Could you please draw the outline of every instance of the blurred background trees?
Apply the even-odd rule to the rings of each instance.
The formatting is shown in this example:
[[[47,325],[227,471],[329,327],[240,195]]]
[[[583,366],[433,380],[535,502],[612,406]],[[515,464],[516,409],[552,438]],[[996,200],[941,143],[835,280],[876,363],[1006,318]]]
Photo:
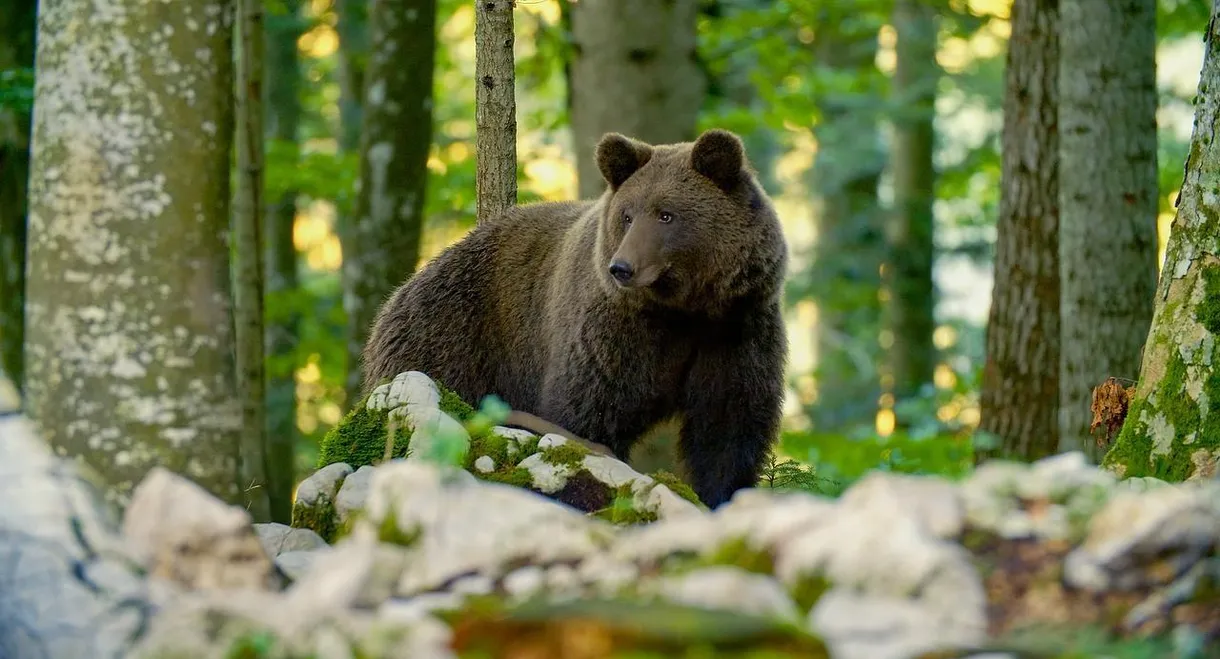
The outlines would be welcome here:
[[[662,3],[597,0],[518,0],[515,15],[518,201],[588,197],[601,191],[590,153],[597,136],[613,129],[652,141],[684,140],[713,125],[741,133],[762,181],[777,203],[794,253],[787,293],[792,348],[784,452],[840,485],[871,468],[954,472],[970,468],[976,448],[1024,458],[1087,444],[1088,391],[1107,376],[1133,379],[1150,317],[1154,264],[1159,267],[1186,151],[1209,7],[1193,0],[1123,0],[1150,17],[1119,38],[1123,25],[1061,12],[1055,0],[678,0]],[[419,266],[475,224],[474,3],[456,0],[265,0],[265,304],[268,437],[273,438],[269,461],[284,463],[290,446],[297,480],[314,464],[317,441],[350,408],[362,335],[381,298]],[[22,338],[25,177],[33,64],[34,2],[18,0],[0,16],[0,351],[5,371],[21,380],[21,351]],[[1099,153],[1116,154],[1126,169],[1090,162],[1113,175],[1094,187],[1083,162]],[[1082,102],[1103,92],[1125,111],[1088,116]],[[1095,90],[1099,67],[1121,67],[1121,90]],[[1147,296],[1147,300],[1112,313],[1110,294]],[[1110,130],[1065,135],[1066,117]],[[1085,315],[1065,303],[1061,321],[1060,292],[1094,304]],[[1122,188],[1136,199],[1118,212],[1108,191]],[[1077,73],[1058,69],[1071,56]],[[1112,64],[1105,46],[1126,59]]]

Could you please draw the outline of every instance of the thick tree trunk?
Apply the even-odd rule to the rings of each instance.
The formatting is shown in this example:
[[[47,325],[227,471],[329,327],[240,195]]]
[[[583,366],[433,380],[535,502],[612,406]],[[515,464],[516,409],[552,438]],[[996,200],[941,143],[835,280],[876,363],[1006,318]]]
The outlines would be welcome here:
[[[580,198],[594,198],[605,188],[593,156],[596,144],[604,133],[614,131],[652,143],[667,143],[694,139],[697,117],[706,89],[706,81],[696,62],[696,22],[699,3],[695,0],[672,0],[664,3],[653,0],[581,0],[571,8],[572,35],[575,50],[569,78],[572,127]]]
[[[260,522],[270,521],[266,450],[266,391],[265,384],[263,247],[262,232],[264,206],[263,197],[263,174],[264,152],[262,83],[264,62],[264,34],[262,0],[238,0],[238,31],[240,47],[237,57],[236,112],[237,187],[234,202],[234,224],[236,271],[235,306],[237,385],[242,411],[242,445],[239,462],[246,505],[254,520]]]
[[[23,387],[24,296],[25,282],[27,195],[29,168],[30,108],[0,107],[0,367],[8,373],[19,389]],[[8,0],[8,7],[0,13],[0,70],[31,69],[34,64],[36,17],[36,0]]]
[[[1141,346],[1148,334],[1157,277],[1157,173],[1155,48],[1156,44],[1156,0],[1110,0],[1106,2],[1064,2],[1060,11],[1060,242],[1061,300],[1060,451],[1081,450],[1096,458],[1100,452],[1089,434],[1091,390],[1108,377],[1135,379],[1139,368]]]
[[[477,1],[475,34],[476,52],[476,221],[481,223],[505,212],[516,204],[517,196],[516,114],[514,52],[514,0]]]
[[[231,57],[233,1],[205,0],[192,3],[111,2],[102,13],[88,0],[44,0],[40,5],[30,198],[26,360],[29,409],[43,436],[60,451],[84,458],[112,486],[109,494],[124,502],[136,482],[155,464],[182,473],[229,502],[241,501],[237,469],[241,410],[236,394],[228,243],[233,74]]]
[[[935,102],[939,71],[936,60],[938,19],[935,6],[923,0],[896,0],[894,12],[897,63],[893,84],[896,104],[894,145],[892,158],[895,214],[889,241],[887,325],[894,339],[887,351],[895,404],[919,396],[923,387],[931,384],[937,356],[933,341],[935,298],[933,277],[935,172],[933,159]],[[907,427],[913,420],[896,410],[897,427]]]
[[[1214,476],[1220,456],[1220,330],[1220,199],[1215,192],[1220,188],[1220,2],[1215,2],[1207,29],[1205,57],[1198,89],[1193,134],[1185,173],[1155,300],[1155,312],[1144,350],[1138,385],[1119,438],[1104,459],[1104,465],[1123,476],[1154,476],[1168,480]]]
[[[361,157],[360,187],[355,216],[343,265],[349,355],[359,355],[381,302],[413,272],[420,253],[429,148],[431,143],[433,70],[435,46],[436,0],[374,0],[371,8],[372,46],[367,72]],[[349,368],[348,401],[358,400],[363,377],[357,361]]]
[[[878,337],[881,327],[881,265],[885,254],[884,221],[877,194],[879,180],[886,163],[879,135],[879,114],[875,109],[882,100],[881,75],[875,64],[879,26],[843,21],[840,11],[830,10],[823,18],[827,29],[821,30],[814,45],[819,63],[826,73],[855,76],[870,83],[850,92],[824,94],[817,99],[822,118],[813,130],[819,146],[811,176],[820,201],[815,252],[807,276],[818,311],[815,340],[817,347],[817,402],[809,411],[815,429],[820,432],[848,432],[857,425],[873,426],[881,392],[879,374],[875,366],[881,355]]]
[[[82,466],[68,463],[53,454],[26,417],[19,414],[16,390],[0,371],[0,498],[0,562],[9,568],[0,572],[0,658],[67,657],[86,659],[119,659],[129,655],[132,639],[149,620],[152,611],[145,582],[134,568],[135,563],[120,543],[114,511],[99,504],[99,495]]]
[[[266,349],[268,357],[267,387],[268,469],[267,473],[271,516],[274,521],[287,523],[291,517],[292,491],[295,484],[295,444],[299,434],[296,421],[295,347],[299,336],[300,316],[292,305],[282,304],[283,316],[266,318]],[[266,132],[269,139],[295,145],[298,139],[301,111],[299,94],[301,70],[297,41],[302,32],[299,0],[285,0],[285,15],[272,14],[267,17]],[[264,233],[265,243],[266,292],[269,300],[289,295],[299,287],[298,256],[293,240],[296,210],[296,191],[291,190],[269,205]]]
[[[1002,184],[996,244],[994,285],[986,335],[986,360],[982,385],[980,429],[996,435],[1001,443],[992,450],[976,450],[980,458],[1002,456],[1032,461],[1058,452],[1060,289],[1058,220],[1059,216],[1058,49],[1059,0],[1015,0],[1011,13],[1012,29],[1007,58],[1002,161]]]

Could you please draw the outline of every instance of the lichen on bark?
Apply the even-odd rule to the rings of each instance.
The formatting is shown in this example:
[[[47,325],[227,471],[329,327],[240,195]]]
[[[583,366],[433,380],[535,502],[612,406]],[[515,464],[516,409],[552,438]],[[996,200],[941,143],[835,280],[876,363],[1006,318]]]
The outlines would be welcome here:
[[[61,453],[82,457],[109,482],[111,496],[121,502],[152,465],[158,464],[189,477],[228,501],[240,500],[237,466],[239,409],[235,393],[228,243],[229,157],[232,138],[232,0],[204,0],[188,3],[150,3],[131,0],[44,0],[39,7],[30,197],[26,359],[29,410],[44,437]]]
[[[1152,476],[1173,481],[1199,476],[1214,469],[1220,450],[1220,388],[1220,346],[1216,339],[1220,324],[1220,147],[1215,140],[1220,121],[1220,3],[1214,4],[1206,38],[1206,49],[1198,91],[1192,141],[1156,297],[1154,317],[1145,347],[1138,386],[1120,436],[1102,464],[1121,476]]]

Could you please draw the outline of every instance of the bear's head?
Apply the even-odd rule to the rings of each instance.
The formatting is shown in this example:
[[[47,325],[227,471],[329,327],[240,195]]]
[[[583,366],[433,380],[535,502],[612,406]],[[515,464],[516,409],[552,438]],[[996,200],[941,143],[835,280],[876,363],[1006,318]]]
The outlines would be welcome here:
[[[607,133],[596,147],[596,161],[608,187],[601,201],[594,265],[603,288],[614,295],[695,311],[722,312],[744,297],[772,298],[780,294],[787,261],[787,248],[775,209],[748,164],[741,139],[731,132],[714,128],[703,133],[696,141],[669,145],[650,145],[617,133]]]

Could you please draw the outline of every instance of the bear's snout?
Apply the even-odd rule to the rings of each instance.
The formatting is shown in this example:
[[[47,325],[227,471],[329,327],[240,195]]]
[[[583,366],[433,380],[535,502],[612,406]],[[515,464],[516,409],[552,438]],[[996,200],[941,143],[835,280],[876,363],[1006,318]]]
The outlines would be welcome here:
[[[609,272],[619,285],[627,285],[631,280],[634,275],[634,269],[631,264],[621,259],[613,259],[609,266]]]

